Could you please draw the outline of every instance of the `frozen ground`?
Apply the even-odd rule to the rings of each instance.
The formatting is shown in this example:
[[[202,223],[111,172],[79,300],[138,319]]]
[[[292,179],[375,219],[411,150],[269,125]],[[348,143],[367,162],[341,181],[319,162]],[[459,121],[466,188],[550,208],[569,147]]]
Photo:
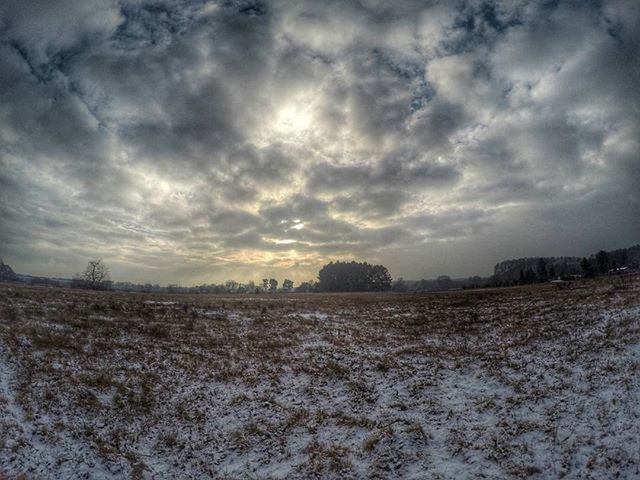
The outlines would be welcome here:
[[[570,288],[537,287],[418,295],[306,295],[243,297],[147,295],[88,292],[0,285],[0,478],[146,478],[640,478],[640,277],[628,277],[573,284]]]

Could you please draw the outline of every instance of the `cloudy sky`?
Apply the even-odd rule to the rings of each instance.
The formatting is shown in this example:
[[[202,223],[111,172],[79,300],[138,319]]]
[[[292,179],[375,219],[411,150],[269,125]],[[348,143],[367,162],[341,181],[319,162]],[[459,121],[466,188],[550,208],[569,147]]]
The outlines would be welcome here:
[[[627,246],[640,242],[640,9],[636,0],[589,1],[463,0],[459,1],[297,0],[285,1],[13,0],[0,2],[0,256],[18,272],[71,277],[93,257],[103,257],[115,280],[194,283],[288,277],[298,281],[315,277],[320,266],[332,259],[357,259],[386,264],[394,277],[419,278],[489,274],[497,261],[518,256],[584,255],[600,249]]]

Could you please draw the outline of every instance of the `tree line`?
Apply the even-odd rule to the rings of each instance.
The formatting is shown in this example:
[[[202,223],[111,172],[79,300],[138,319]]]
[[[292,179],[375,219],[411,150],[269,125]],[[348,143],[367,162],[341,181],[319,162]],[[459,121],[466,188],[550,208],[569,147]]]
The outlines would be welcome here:
[[[11,268],[0,260],[0,281],[18,281],[26,283],[100,290],[112,290],[138,292],[227,294],[232,293],[285,293],[346,292],[373,292],[392,291],[396,292],[437,291],[485,287],[521,285],[557,280],[568,280],[585,277],[589,278],[604,275],[616,275],[640,270],[640,244],[632,247],[609,251],[602,250],[588,257],[537,257],[506,260],[497,264],[491,277],[485,278],[477,276],[455,279],[442,275],[433,280],[406,281],[401,277],[393,281],[386,266],[353,261],[347,262],[340,261],[327,263],[319,270],[317,279],[303,282],[296,286],[292,280],[285,278],[281,284],[274,278],[265,278],[260,282],[249,281],[245,283],[229,280],[221,284],[212,283],[186,287],[175,284],[164,286],[148,283],[112,282],[108,268],[102,259],[90,260],[82,273],[77,273],[72,280],[15,274]]]
[[[332,262],[323,266],[319,272],[317,281],[311,280],[301,283],[296,287],[292,280],[285,278],[280,286],[279,282],[274,278],[263,278],[260,284],[250,281],[245,283],[229,280],[221,284],[207,284],[185,287],[175,284],[170,284],[165,287],[155,284],[137,284],[129,282],[113,282],[110,277],[109,269],[102,259],[89,260],[84,271],[75,275],[71,282],[71,287],[98,290],[112,290],[142,292],[183,293],[207,293],[211,294],[232,293],[284,293],[349,292],[386,291],[392,289],[392,279],[387,268],[382,265],[375,265],[364,262]]]
[[[523,258],[503,261],[497,264],[494,269],[494,274],[486,281],[486,286],[505,286],[522,285],[562,280],[563,281],[609,275],[617,275],[640,270],[640,244],[636,246],[609,251],[601,250],[587,257],[543,257]]]

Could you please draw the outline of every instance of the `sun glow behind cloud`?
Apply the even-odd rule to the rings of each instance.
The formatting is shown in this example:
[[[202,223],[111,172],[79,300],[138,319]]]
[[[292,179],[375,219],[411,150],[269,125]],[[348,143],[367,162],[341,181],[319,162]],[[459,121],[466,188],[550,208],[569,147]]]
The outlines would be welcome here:
[[[301,100],[287,103],[281,107],[276,115],[276,119],[274,127],[275,132],[283,137],[287,138],[292,136],[296,138],[300,137],[312,127],[313,121],[312,107],[307,102],[306,104]]]

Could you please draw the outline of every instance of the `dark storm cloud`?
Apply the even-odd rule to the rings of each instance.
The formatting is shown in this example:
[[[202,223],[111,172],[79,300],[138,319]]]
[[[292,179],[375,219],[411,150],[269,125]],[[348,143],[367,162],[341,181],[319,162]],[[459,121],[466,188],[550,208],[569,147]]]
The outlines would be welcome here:
[[[72,274],[90,257],[103,256],[116,276],[141,281],[204,281],[242,275],[249,279],[281,273],[298,278],[310,278],[320,265],[333,258],[383,259],[397,276],[419,277],[441,273],[445,256],[450,273],[484,273],[501,257],[544,254],[583,254],[639,241],[640,109],[639,9],[632,0],[535,2],[527,1],[272,1],[117,1],[67,0],[53,3],[33,0],[0,4],[0,254],[19,270],[45,274]]]

